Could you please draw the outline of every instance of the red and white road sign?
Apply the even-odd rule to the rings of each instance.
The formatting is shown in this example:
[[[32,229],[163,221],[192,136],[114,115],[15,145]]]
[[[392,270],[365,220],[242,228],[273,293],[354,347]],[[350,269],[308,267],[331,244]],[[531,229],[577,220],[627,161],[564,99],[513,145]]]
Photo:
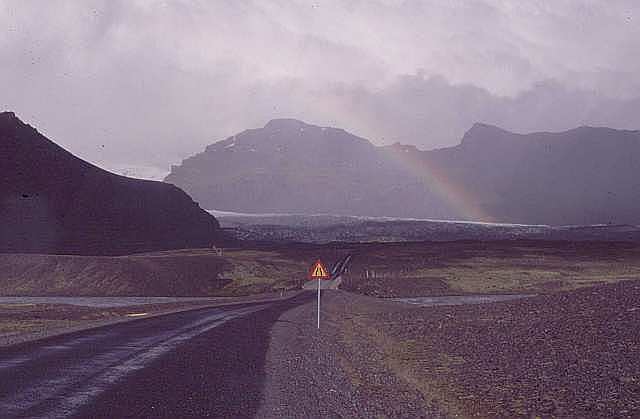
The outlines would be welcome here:
[[[327,280],[331,278],[329,272],[321,261],[317,260],[310,270],[309,274],[309,278],[313,280]]]
[[[318,259],[315,263],[311,268],[309,272],[309,279],[314,280],[318,280],[317,297],[317,328],[320,329],[320,302],[321,292],[320,281],[330,279],[330,274],[322,262]]]

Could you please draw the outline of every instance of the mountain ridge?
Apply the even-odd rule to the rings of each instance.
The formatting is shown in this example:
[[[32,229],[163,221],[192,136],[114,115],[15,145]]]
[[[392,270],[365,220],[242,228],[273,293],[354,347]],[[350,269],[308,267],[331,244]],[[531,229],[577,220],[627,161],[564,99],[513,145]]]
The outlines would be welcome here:
[[[217,220],[203,210],[180,188],[164,183],[130,178],[109,172],[79,158],[42,135],[34,128],[23,122],[12,112],[5,112],[0,115],[0,217],[0,251],[5,252],[112,255],[187,247],[204,247],[222,239]]]
[[[264,127],[248,130],[208,146],[204,151],[174,167],[165,180],[183,187],[211,209],[244,212],[320,212],[372,216],[415,217],[532,224],[560,224],[640,223],[640,185],[636,180],[640,171],[640,131],[584,126],[560,132],[513,133],[493,125],[482,123],[473,124],[457,145],[433,150],[421,150],[414,146],[399,144],[377,146],[344,130],[314,125],[291,119],[279,119],[267,123]],[[316,201],[310,191],[328,192],[332,199]],[[244,197],[238,200],[231,192]]]
[[[177,184],[197,197],[206,207],[220,210],[273,211],[325,212],[358,213],[367,208],[363,215],[383,215],[390,210],[391,200],[399,199],[404,195],[398,189],[399,184],[416,191],[419,187],[417,179],[407,180],[403,169],[387,163],[383,151],[364,138],[353,135],[342,129],[307,124],[301,121],[288,119],[273,120],[261,128],[246,130],[206,147],[204,151],[184,160],[180,166],[175,166],[164,181]],[[437,202],[433,209],[438,214],[446,213]]]

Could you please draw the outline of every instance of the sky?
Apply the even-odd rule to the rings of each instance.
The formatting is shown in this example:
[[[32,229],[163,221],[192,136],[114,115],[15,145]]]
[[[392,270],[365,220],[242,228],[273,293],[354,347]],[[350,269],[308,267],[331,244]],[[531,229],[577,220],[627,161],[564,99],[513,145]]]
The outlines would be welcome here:
[[[640,0],[543,0],[535,1],[477,0],[403,1],[397,0],[274,1],[262,0],[196,1],[84,0],[70,1],[0,0],[0,110],[12,110],[24,121],[75,154],[110,170],[141,177],[160,178],[174,165],[212,143],[249,128],[261,127],[272,118],[296,118],[319,125],[340,127],[380,145],[399,142],[425,149],[454,146],[475,122],[491,123],[516,132],[559,131],[586,124],[640,130]]]

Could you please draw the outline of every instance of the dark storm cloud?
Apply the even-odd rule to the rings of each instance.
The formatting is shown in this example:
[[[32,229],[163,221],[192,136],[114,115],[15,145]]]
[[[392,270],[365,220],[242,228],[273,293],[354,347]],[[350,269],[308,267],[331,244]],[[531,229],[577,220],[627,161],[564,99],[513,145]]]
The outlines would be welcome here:
[[[363,88],[344,88],[332,91],[333,100],[340,103],[342,113],[353,116],[347,123],[349,128],[379,143],[401,142],[415,144],[422,148],[441,147],[457,143],[467,129],[476,122],[491,123],[515,132],[548,131],[561,131],[584,125],[608,126],[625,129],[640,129],[639,111],[640,99],[610,98],[591,91],[569,88],[555,81],[540,82],[513,97],[497,96],[484,89],[471,85],[452,85],[441,77],[426,78],[421,75],[400,77],[386,88],[374,91]]]
[[[169,165],[219,139],[243,129],[262,125],[272,117],[295,117],[320,124],[341,126],[378,142],[407,141],[425,148],[454,144],[476,120],[519,131],[564,129],[586,124],[638,129],[637,112],[640,93],[640,15],[637,1],[610,2],[561,0],[534,2],[486,0],[466,1],[219,1],[8,1],[0,2],[0,108],[13,110],[64,146],[86,158],[110,168],[138,167],[143,175],[167,169]]]

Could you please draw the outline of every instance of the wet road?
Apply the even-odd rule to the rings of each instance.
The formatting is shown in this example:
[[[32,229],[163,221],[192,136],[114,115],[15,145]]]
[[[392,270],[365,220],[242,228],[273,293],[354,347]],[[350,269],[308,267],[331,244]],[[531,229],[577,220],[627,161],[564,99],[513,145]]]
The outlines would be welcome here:
[[[196,351],[191,357],[203,356],[211,350],[221,351],[224,346],[224,336],[210,334],[216,329],[234,320],[239,321],[259,317],[262,312],[287,304],[280,302],[202,309],[135,321],[56,337],[11,348],[0,349],[0,418],[60,418],[77,416],[84,417],[123,417],[123,413],[116,413],[123,404],[133,403],[127,411],[135,418],[152,411],[158,405],[147,406],[148,397],[145,393],[153,391],[152,387],[133,383],[142,372],[162,380],[171,368],[157,368],[158,361],[175,365],[174,358],[184,356],[189,351]],[[187,375],[198,376],[198,366],[196,362],[192,365],[180,364],[178,368]],[[171,386],[157,389],[156,393],[172,392]],[[243,332],[252,336],[257,334],[252,326]],[[199,339],[206,344],[193,348],[193,342]],[[167,415],[178,413],[174,410],[166,410]],[[160,399],[167,399],[167,394],[159,394]],[[164,416],[157,411],[150,416]],[[134,387],[126,390],[127,382]],[[116,393],[122,385],[125,390]],[[172,385],[182,385],[180,380]],[[181,391],[173,391],[177,396]],[[152,366],[153,372],[147,371]],[[191,416],[186,412],[184,417]]]

